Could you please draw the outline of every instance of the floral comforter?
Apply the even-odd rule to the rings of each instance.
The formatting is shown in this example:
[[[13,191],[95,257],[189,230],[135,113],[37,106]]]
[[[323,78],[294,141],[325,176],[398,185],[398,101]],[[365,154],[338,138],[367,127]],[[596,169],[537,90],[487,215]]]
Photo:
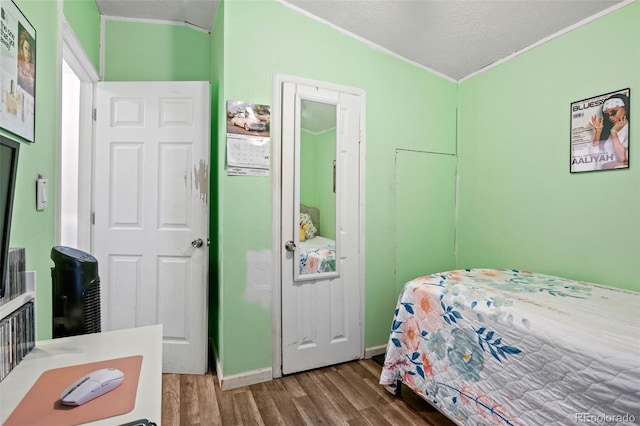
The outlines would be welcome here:
[[[396,307],[380,382],[392,391],[398,379],[459,425],[553,425],[562,426],[576,424],[623,425],[640,424],[640,294],[541,274],[518,270],[472,269],[445,272],[417,278],[404,286]]]
[[[335,241],[324,237],[317,236],[300,243],[300,255],[299,274],[313,274],[327,272],[334,272],[336,267],[335,260]]]

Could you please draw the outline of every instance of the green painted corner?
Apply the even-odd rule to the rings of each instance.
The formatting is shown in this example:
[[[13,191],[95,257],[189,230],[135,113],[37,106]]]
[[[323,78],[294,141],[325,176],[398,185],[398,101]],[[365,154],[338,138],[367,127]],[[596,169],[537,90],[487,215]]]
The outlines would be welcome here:
[[[95,69],[100,71],[100,40],[101,18],[100,12],[95,1],[89,0],[63,0],[63,10],[64,16],[88,56]]]

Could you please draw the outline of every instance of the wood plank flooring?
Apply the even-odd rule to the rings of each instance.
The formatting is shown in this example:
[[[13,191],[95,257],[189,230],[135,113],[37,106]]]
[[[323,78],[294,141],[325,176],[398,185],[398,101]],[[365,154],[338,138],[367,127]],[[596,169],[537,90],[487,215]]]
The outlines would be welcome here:
[[[163,387],[162,426],[186,426],[287,425],[339,425],[356,426],[411,425],[454,426],[452,422],[408,389],[403,389],[401,397],[395,397],[377,383],[381,369],[380,365],[368,359],[328,367],[288,376],[268,382],[221,392],[216,375],[191,375],[163,374]]]

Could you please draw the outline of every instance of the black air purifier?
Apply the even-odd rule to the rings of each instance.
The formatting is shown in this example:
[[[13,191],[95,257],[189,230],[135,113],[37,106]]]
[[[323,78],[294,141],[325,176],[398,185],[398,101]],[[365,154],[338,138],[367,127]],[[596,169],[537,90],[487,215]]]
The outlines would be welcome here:
[[[98,263],[95,257],[85,252],[73,248],[62,246],[54,246],[51,252],[51,258],[55,265],[52,269],[53,301],[53,338],[101,332],[100,294],[100,280],[98,272]]]

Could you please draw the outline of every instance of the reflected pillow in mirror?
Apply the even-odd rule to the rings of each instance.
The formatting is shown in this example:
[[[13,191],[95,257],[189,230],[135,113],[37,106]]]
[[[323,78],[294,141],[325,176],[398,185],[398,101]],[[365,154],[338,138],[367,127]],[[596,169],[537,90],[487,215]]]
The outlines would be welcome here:
[[[306,239],[314,238],[316,236],[317,230],[313,223],[312,222],[310,217],[309,214],[305,213],[301,213],[300,216],[300,224],[301,228],[304,228],[304,225],[308,225],[308,227],[304,229],[304,231]]]

